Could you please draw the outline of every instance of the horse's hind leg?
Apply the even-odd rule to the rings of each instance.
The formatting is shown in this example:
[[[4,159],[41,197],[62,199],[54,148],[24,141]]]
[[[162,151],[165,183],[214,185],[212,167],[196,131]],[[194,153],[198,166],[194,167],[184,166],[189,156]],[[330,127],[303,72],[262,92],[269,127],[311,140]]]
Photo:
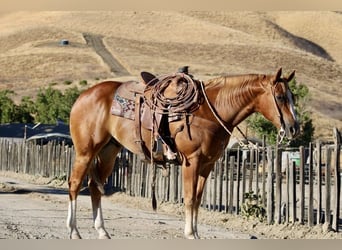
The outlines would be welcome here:
[[[98,140],[98,143],[94,143],[91,137],[82,137],[78,135],[75,145],[76,155],[71,174],[69,180],[69,202],[67,222],[67,226],[69,230],[69,234],[71,239],[80,239],[81,237],[78,231],[77,226],[76,220],[77,202],[77,197],[80,190],[82,186],[82,183],[87,173],[91,172],[94,158],[101,148],[105,145],[109,138],[108,137],[107,141],[105,137],[101,138],[103,140]]]
[[[67,222],[67,226],[69,230],[69,234],[71,239],[80,239],[81,237],[78,231],[76,223],[77,200],[77,196],[79,192],[84,178],[88,170],[88,167],[93,158],[88,154],[81,155],[76,153],[76,156],[72,171],[69,180],[69,202]]]
[[[110,237],[109,233],[105,230],[102,210],[101,205],[101,197],[104,192],[103,185],[108,177],[112,172],[114,165],[116,156],[119,151],[121,147],[117,145],[112,143],[108,143],[100,152],[96,158],[96,164],[92,165],[89,172],[90,179],[89,182],[89,188],[91,196],[92,206],[93,212],[94,226],[97,231],[99,235],[99,239],[109,239]]]

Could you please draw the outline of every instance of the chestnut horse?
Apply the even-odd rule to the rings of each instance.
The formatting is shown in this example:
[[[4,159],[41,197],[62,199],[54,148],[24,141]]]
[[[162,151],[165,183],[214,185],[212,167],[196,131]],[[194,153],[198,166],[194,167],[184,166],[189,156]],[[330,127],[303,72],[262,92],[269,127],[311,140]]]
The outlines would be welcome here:
[[[275,75],[251,74],[219,77],[202,83],[200,90],[204,100],[191,115],[191,121],[183,119],[169,123],[170,134],[175,136],[174,139],[177,151],[181,157],[184,195],[185,215],[185,223],[184,234],[186,238],[193,239],[199,238],[197,227],[198,213],[204,186],[207,178],[214,166],[215,161],[221,156],[230,139],[231,133],[236,126],[252,113],[259,112],[270,121],[290,139],[295,137],[300,132],[293,105],[292,94],[287,83],[294,77],[295,72],[291,73],[289,77],[282,77],[281,67]],[[94,226],[98,233],[100,238],[111,238],[105,228],[101,205],[101,196],[103,192],[103,186],[107,178],[112,172],[116,156],[123,147],[134,153],[141,153],[141,145],[136,143],[135,132],[135,122],[129,119],[112,115],[110,111],[114,93],[123,82],[107,81],[93,86],[81,94],[73,106],[70,116],[70,129],[76,153],[74,164],[69,180],[69,204],[67,222],[70,238],[81,238],[76,225],[76,213],[77,197],[84,178],[88,173],[89,179],[89,187],[92,203]],[[141,133],[147,149],[151,151],[151,130],[142,129]],[[178,129],[187,125],[188,129]]]

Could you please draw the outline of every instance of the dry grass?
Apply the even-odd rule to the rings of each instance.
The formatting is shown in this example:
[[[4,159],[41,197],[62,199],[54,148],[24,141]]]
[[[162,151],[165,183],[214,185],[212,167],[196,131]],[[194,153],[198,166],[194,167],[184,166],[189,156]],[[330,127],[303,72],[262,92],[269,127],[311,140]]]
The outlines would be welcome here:
[[[163,74],[172,72],[182,65],[190,65],[191,72],[199,78],[206,79],[223,74],[256,73],[273,73],[281,65],[286,73],[296,69],[298,82],[306,84],[311,91],[312,99],[308,105],[312,107],[316,137],[330,139],[333,125],[342,130],[342,104],[340,100],[342,79],[342,14],[328,11],[310,12],[157,12],[130,11],[99,12],[17,12],[0,15],[0,89],[13,89],[17,94],[17,102],[24,95],[34,95],[39,87],[47,86],[52,82],[57,82],[57,88],[65,88],[64,81],[71,80],[75,84],[84,79],[91,85],[102,79],[118,79],[91,47],[87,46],[82,34],[91,33],[104,36],[104,42],[108,49],[125,67],[131,74],[121,79],[138,79],[140,71],[150,71],[157,74]],[[69,39],[70,46],[59,46],[60,39]]]

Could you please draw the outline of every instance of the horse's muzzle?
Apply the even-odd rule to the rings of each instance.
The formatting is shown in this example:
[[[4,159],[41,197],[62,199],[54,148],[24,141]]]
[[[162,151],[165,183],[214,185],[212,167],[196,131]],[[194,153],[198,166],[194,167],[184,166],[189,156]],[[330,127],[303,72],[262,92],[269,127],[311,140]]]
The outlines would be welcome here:
[[[299,124],[300,123],[296,122],[293,124],[285,124],[285,133],[287,138],[291,140],[292,139],[293,139],[298,136],[300,129]]]

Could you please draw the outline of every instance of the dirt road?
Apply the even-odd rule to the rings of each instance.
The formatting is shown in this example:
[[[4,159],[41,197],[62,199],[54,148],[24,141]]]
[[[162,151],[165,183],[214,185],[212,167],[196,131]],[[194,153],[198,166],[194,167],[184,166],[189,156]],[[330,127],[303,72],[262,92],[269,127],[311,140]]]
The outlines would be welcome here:
[[[46,184],[42,185],[31,184],[24,180],[0,175],[0,239],[68,239],[66,223],[68,195],[65,188],[56,188]],[[153,212],[152,209],[139,209],[126,206],[122,203],[114,202],[113,195],[103,198],[103,205],[106,228],[113,239],[172,239],[183,238],[183,228],[184,224],[182,216],[174,216],[161,212]],[[96,239],[97,235],[92,224],[90,198],[88,195],[80,195],[79,198],[77,220],[80,233],[84,239]],[[222,227],[201,224],[199,227],[200,235],[205,239],[247,239],[256,237],[245,233],[232,232]]]
[[[89,46],[93,47],[94,50],[102,59],[108,66],[109,67],[111,72],[115,74],[115,76],[127,76],[131,75],[119,61],[110,53],[106,47],[103,42],[103,38],[102,36],[86,33],[84,33],[83,36]]]

